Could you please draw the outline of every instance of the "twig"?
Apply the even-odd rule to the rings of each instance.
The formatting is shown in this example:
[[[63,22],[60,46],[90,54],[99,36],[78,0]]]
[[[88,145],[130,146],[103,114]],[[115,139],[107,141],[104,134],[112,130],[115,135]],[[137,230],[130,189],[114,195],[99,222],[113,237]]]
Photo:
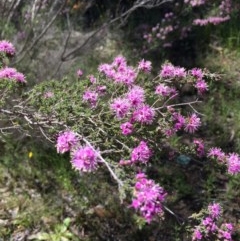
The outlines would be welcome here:
[[[39,126],[39,128],[44,137],[50,142],[53,143],[55,142],[53,141],[49,138],[47,136],[43,130],[42,127]]]
[[[182,106],[189,105],[190,107],[191,104],[200,103],[203,101],[199,101],[197,98],[195,101],[182,103],[176,104],[165,106],[164,105],[160,107],[154,109],[157,110],[158,110],[169,107]]]
[[[31,51],[43,36],[54,22],[56,19],[58,15],[62,10],[65,5],[65,2],[59,9],[49,22],[38,36],[29,47],[30,48],[27,48],[20,58],[16,60],[14,64],[15,64],[21,61],[26,55],[29,51]]]
[[[124,185],[122,181],[119,179],[110,166],[107,161],[103,158],[99,152],[95,151],[94,147],[91,144],[87,139],[80,135],[80,138],[89,146],[93,149],[98,157],[105,165],[114,179],[115,179],[120,187],[122,187]]]
[[[102,30],[105,28],[109,27],[109,26],[118,21],[123,19],[126,15],[127,16],[125,20],[136,10],[139,8],[151,8],[162,5],[163,4],[167,2],[171,2],[173,0],[167,0],[157,1],[154,4],[152,0],[143,0],[141,1],[136,1],[134,6],[123,13],[119,16],[114,19],[113,19],[107,23],[104,24],[96,30],[94,32],[90,37],[88,37],[84,43],[78,47],[74,49],[68,53],[63,57],[62,61],[67,61],[72,59],[75,57],[70,58],[73,54],[79,51],[94,37]],[[150,4],[151,3],[153,4]]]
[[[177,215],[171,210],[167,207],[167,206],[163,205],[163,208],[177,219],[178,222],[181,226],[184,222],[184,220]],[[181,219],[182,221],[183,222],[180,221]]]

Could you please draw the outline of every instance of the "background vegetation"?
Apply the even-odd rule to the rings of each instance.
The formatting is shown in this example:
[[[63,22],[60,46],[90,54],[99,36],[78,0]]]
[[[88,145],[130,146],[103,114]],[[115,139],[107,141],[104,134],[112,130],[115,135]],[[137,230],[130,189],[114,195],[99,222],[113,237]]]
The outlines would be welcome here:
[[[209,146],[218,146],[227,152],[240,152],[240,106],[239,102],[240,90],[240,26],[239,1],[233,1],[234,11],[232,11],[230,20],[219,25],[192,26],[184,37],[181,36],[181,30],[188,27],[194,17],[202,14],[201,9],[187,8],[182,1],[118,1],[105,0],[101,1],[68,0],[42,1],[11,1],[0,2],[0,37],[14,43],[17,53],[11,64],[26,75],[28,83],[26,88],[29,89],[37,84],[42,88],[48,88],[51,83],[59,82],[57,87],[66,85],[66,90],[75,92],[74,85],[79,80],[76,75],[77,69],[82,69],[84,73],[83,80],[89,74],[96,73],[99,64],[112,61],[113,57],[119,54],[126,56],[129,62],[135,64],[143,57],[153,62],[153,74],[157,74],[162,63],[167,60],[173,63],[187,68],[198,67],[205,68],[221,76],[218,81],[212,82],[209,87],[209,94],[204,97],[204,105],[198,108],[204,114],[203,123],[199,137],[204,139]],[[120,202],[116,184],[103,167],[95,174],[80,175],[73,170],[70,164],[68,155],[61,156],[57,154],[53,143],[44,141],[41,132],[26,132],[11,131],[0,135],[1,152],[0,160],[0,240],[51,240],[55,241],[80,240],[120,240],[159,240],[164,241],[191,240],[191,236],[187,229],[190,215],[198,212],[210,202],[219,200],[225,209],[221,219],[235,224],[234,240],[240,240],[240,176],[225,175],[222,168],[212,163],[200,163],[192,161],[185,166],[176,161],[156,167],[151,174],[152,178],[166,182],[161,184],[169,188],[169,208],[174,211],[174,215],[168,212],[163,223],[154,223],[144,226],[131,209],[126,208],[127,204]],[[143,36],[164,19],[167,12],[174,12],[180,28],[166,36],[167,42],[161,40],[148,43]],[[40,107],[37,94],[38,88],[32,94],[36,107]],[[8,120],[2,117],[1,122],[2,129],[6,126]],[[53,111],[44,108],[44,103],[40,103],[44,111]],[[64,107],[56,111],[65,112]],[[78,124],[86,125],[80,119]],[[15,95],[22,95],[21,91]]]

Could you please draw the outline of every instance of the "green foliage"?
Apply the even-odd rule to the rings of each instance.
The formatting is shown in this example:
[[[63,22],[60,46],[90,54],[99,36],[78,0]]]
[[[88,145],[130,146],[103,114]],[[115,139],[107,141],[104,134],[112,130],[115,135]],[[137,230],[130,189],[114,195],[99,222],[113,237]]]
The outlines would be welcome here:
[[[40,232],[36,234],[32,235],[27,238],[30,240],[36,240],[59,241],[68,241],[72,240],[72,241],[76,240],[80,240],[68,230],[69,226],[71,223],[71,219],[69,218],[65,218],[62,224],[59,224],[54,227],[54,231],[50,232],[51,233],[44,232]]]

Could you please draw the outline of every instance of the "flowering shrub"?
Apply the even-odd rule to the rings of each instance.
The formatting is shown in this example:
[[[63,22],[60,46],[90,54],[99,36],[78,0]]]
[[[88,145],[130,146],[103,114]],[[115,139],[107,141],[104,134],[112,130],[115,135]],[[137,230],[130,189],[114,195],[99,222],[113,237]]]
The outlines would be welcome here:
[[[226,241],[228,240],[232,240],[233,226],[231,223],[222,223],[220,226],[219,221],[222,213],[222,209],[219,203],[208,204],[208,209],[203,211],[197,219],[198,219],[200,223],[195,228],[193,233],[192,240],[206,240],[204,239],[211,240],[222,240]]]
[[[234,10],[235,3],[231,0],[221,0],[212,2],[203,0],[185,0],[182,5],[182,1],[174,1],[174,3],[170,4],[167,10],[163,9],[163,16],[160,22],[155,25],[151,30],[143,34],[143,38],[146,44],[144,47],[144,52],[155,47],[171,47],[173,42],[177,39],[182,39],[188,36],[191,31],[197,27],[209,25],[218,25],[222,23],[226,22],[231,19],[231,15]]]
[[[5,40],[1,40],[3,41],[0,41],[0,88],[0,106],[5,104],[6,101],[9,100],[10,94],[16,91],[16,85],[20,85],[21,84],[26,83],[25,77],[22,73],[18,72],[15,68],[11,68],[7,66],[8,61],[8,57],[9,58],[13,57],[15,53],[15,49],[13,45],[9,42]]]
[[[208,90],[208,81],[212,75],[205,71],[195,68],[188,71],[184,68],[167,63],[162,65],[157,78],[155,78],[146,85],[141,85],[143,80],[150,72],[150,63],[142,59],[136,68],[128,65],[126,59],[122,56],[117,56],[111,64],[101,64],[98,69],[99,73],[91,76],[85,81],[81,81],[79,87],[71,86],[71,95],[79,94],[79,89],[82,93],[82,103],[71,101],[71,112],[67,111],[69,107],[66,101],[62,101],[63,105],[59,106],[60,96],[56,97],[58,90],[64,88],[55,82],[43,84],[41,88],[55,93],[50,103],[45,100],[43,113],[53,115],[69,125],[80,134],[78,143],[71,144],[71,139],[63,141],[63,148],[71,152],[73,168],[81,172],[97,171],[98,166],[110,163],[107,167],[121,188],[125,189],[128,184],[124,183],[125,173],[119,170],[127,168],[134,175],[135,166],[141,169],[157,165],[156,161],[161,159],[162,153],[169,149],[164,150],[164,143],[183,132],[192,135],[201,128],[201,120],[199,114],[194,107]],[[165,200],[166,192],[152,180],[147,179],[147,174],[138,174],[134,189],[132,205],[147,222],[154,220],[159,216],[163,218],[163,204]],[[206,158],[205,146],[203,140],[194,139],[191,153],[197,158]],[[188,102],[178,103],[183,94],[181,88],[187,85],[192,87],[192,91],[199,97]],[[182,153],[174,148],[174,154],[169,150],[169,158],[175,158]],[[97,139],[93,146],[99,147],[98,152],[87,140]],[[44,100],[39,94],[38,101],[35,94],[35,104]],[[118,146],[117,150],[108,149],[112,146]],[[120,176],[113,175],[113,169],[117,172]],[[154,193],[147,198],[146,192]],[[60,141],[58,136],[58,152]],[[88,126],[87,130],[81,126]],[[100,88],[105,90],[99,92]],[[147,68],[144,63],[148,63]],[[40,88],[36,88],[37,93]],[[157,136],[162,138],[157,140]],[[237,171],[231,173],[237,174]]]
[[[26,94],[25,102],[18,98],[18,102],[23,106],[14,106],[12,111],[1,110],[4,114],[13,116],[17,119],[21,117],[24,121],[21,127],[26,129],[30,126],[38,127],[45,138],[52,142],[56,142],[57,153],[70,152],[72,168],[82,173],[95,171],[97,173],[99,167],[105,166],[118,185],[121,199],[125,198],[131,207],[137,211],[147,223],[164,217],[164,210],[176,216],[164,203],[168,203],[167,196],[169,187],[157,184],[154,180],[148,178],[154,168],[174,159],[181,163],[181,159],[198,159],[204,163],[208,162],[207,158],[214,158],[222,164],[226,164],[229,174],[236,175],[240,172],[240,158],[236,153],[225,154],[218,148],[209,148],[207,156],[203,140],[194,138],[194,134],[201,128],[200,114],[196,109],[195,105],[199,104],[203,96],[208,90],[208,82],[216,76],[204,70],[194,68],[190,70],[167,63],[162,65],[157,77],[146,82],[146,78],[151,78],[151,61],[141,60],[137,67],[129,66],[126,59],[122,56],[118,56],[109,64],[100,64],[97,74],[89,76],[84,80],[72,81],[65,79],[61,81],[50,81],[39,84]],[[193,240],[199,240],[212,236],[231,241],[232,225],[224,222],[220,228],[216,224],[222,214],[222,208],[217,203],[209,204],[208,210],[200,223],[194,230]],[[182,101],[184,96],[183,88],[187,86],[194,93],[188,101]],[[181,136],[188,136],[193,142],[188,145],[181,142]],[[3,78],[9,81],[24,82],[10,75]],[[178,138],[178,145],[171,144],[174,138]],[[77,77],[84,78],[82,71]],[[51,94],[46,97],[46,92]],[[6,68],[2,67],[0,72]]]
[[[226,165],[228,169],[228,173],[233,175],[236,174],[240,172],[240,158],[238,154],[236,153],[231,153],[227,154],[223,152],[220,148],[211,148],[208,153],[208,156],[211,158],[216,159],[216,161],[222,164],[224,164]]]
[[[0,42],[0,50],[1,54],[5,54],[10,57],[13,56],[14,56],[15,52],[15,48],[12,43],[8,42],[10,41],[3,40],[1,41]]]

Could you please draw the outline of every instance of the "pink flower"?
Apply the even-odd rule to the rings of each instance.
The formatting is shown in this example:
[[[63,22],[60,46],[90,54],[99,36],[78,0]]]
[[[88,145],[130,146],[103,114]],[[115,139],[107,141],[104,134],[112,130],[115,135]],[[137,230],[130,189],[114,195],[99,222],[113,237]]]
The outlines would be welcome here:
[[[83,71],[80,69],[78,70],[77,71],[77,76],[80,77],[83,75]]]
[[[15,80],[20,83],[26,83],[25,77],[24,74],[23,74],[19,72],[17,72],[14,77]]]
[[[86,146],[82,146],[84,147],[81,147],[75,152],[71,161],[73,168],[82,172],[91,172],[97,169],[98,160],[96,151],[91,148],[92,147]]]
[[[215,222],[216,221],[218,217],[214,218],[212,216],[208,216],[206,217],[202,220],[201,224],[204,228],[205,232],[205,236],[208,236],[208,234],[212,233],[216,231],[217,231],[218,228]]]
[[[137,181],[135,185],[134,192],[134,198],[131,205],[134,209],[140,212],[141,216],[143,216],[148,223],[149,223],[158,216],[161,217],[163,216],[163,208],[162,204],[164,201],[167,194],[166,193],[162,187],[161,187],[152,180],[146,178],[145,174],[141,173],[136,176]]]
[[[157,94],[165,97],[166,96],[175,95],[177,92],[175,88],[172,88],[164,84],[159,84],[156,88],[156,89],[155,93]]]
[[[222,16],[218,17],[220,16],[211,16],[205,19],[195,19],[193,22],[194,25],[198,25],[203,26],[210,24],[217,25],[223,22],[225,22],[229,20],[230,18],[230,16],[220,17]]]
[[[226,240],[232,241],[232,239],[233,225],[230,223],[223,223],[221,226],[220,230],[219,228],[219,238],[223,237]]]
[[[126,62],[127,62],[125,57],[124,57],[120,55],[116,57],[115,58],[112,64],[112,65],[117,67],[122,66],[126,66]]]
[[[129,113],[131,106],[128,100],[124,98],[116,98],[118,99],[114,99],[111,105],[110,104],[110,108],[114,111],[113,112],[116,114],[117,118],[123,118]]]
[[[90,82],[93,84],[97,82],[97,79],[92,75],[90,75],[89,78]]]
[[[206,217],[206,218],[202,220],[202,224],[206,227],[208,226],[212,226],[213,222],[213,219],[209,217]]]
[[[208,207],[208,210],[209,214],[212,218],[217,219],[220,217],[222,209],[221,208],[220,204],[218,203],[212,203],[214,204],[210,204]]]
[[[196,78],[198,79],[196,80],[202,80],[202,79],[204,75],[201,69],[197,68],[195,68],[190,71],[191,75],[195,77]]]
[[[206,82],[203,80],[197,80],[196,84],[195,82],[195,86],[197,89],[199,94],[203,94],[208,90],[208,86]]]
[[[25,77],[22,73],[18,72],[17,71],[15,68],[12,68],[6,67],[0,70],[0,79],[3,78],[3,79],[7,79],[14,80],[20,83],[26,83]]]
[[[184,3],[188,3],[189,4],[193,7],[199,6],[205,4],[206,0],[184,0]]]
[[[133,86],[126,95],[126,97],[130,102],[132,107],[136,107],[135,108],[141,105],[142,104],[143,104],[145,98],[144,93],[144,91],[142,87],[138,86]]]
[[[145,61],[143,58],[139,63],[138,65],[138,69],[146,73],[149,73],[150,72],[152,68],[151,64],[153,64],[149,61]]]
[[[126,85],[132,85],[134,82],[137,76],[137,74],[133,68],[128,66],[124,67],[120,66],[118,69],[118,73],[117,74],[115,78],[114,76],[115,81],[121,83],[125,84]]]
[[[114,60],[112,64],[101,64],[98,68],[99,72],[103,73],[104,74],[109,78],[112,79],[117,83],[125,84],[126,85],[131,86],[134,82],[137,76],[137,74],[135,70],[130,66],[127,66],[126,61],[126,59],[122,56],[117,56]]]
[[[178,131],[182,128],[184,127],[185,123],[186,122],[184,117],[179,113],[176,112],[172,114],[173,118],[173,119],[176,123],[174,125],[174,131]]]
[[[225,223],[221,225],[223,226],[222,227],[229,231],[232,231],[233,230],[233,226],[232,223]]]
[[[102,95],[105,94],[107,87],[104,85],[100,85],[102,86],[97,86],[96,90],[97,90],[98,93]]]
[[[174,71],[175,69],[173,65],[171,64],[166,64],[162,65],[162,68],[160,72],[160,76],[163,78],[169,78],[174,77]]]
[[[152,152],[147,145],[147,143],[143,141],[141,141],[139,145],[135,148],[133,150],[131,154],[131,162],[134,163],[141,162],[145,164],[147,163],[152,155]]]
[[[58,154],[59,153],[64,153],[71,150],[75,145],[76,147],[77,141],[78,143],[78,138],[74,132],[70,131],[65,131],[67,132],[60,133],[57,139],[57,143],[56,145]]]
[[[8,41],[4,40],[3,40],[1,41],[0,42],[0,52],[4,52],[5,54],[9,56],[13,56],[15,53],[15,49],[13,45],[13,44]]]
[[[107,77],[111,79],[113,79],[116,75],[116,71],[113,67],[112,65],[108,64],[102,64],[98,67],[98,71],[101,73],[105,74],[106,76]]]
[[[186,77],[186,73],[185,68],[180,67],[176,67],[171,64],[165,64],[161,66],[163,67],[162,68],[160,72],[160,76],[163,78],[172,78],[176,77],[181,78]]]
[[[228,155],[227,159],[228,173],[233,175],[236,174],[240,173],[240,159],[239,155],[235,153],[232,153]]]
[[[194,143],[196,147],[197,155],[199,157],[203,157],[205,153],[204,148],[205,150],[203,140],[195,139],[194,139],[193,143]]]
[[[132,133],[133,131],[133,126],[130,122],[126,122],[126,123],[121,124],[120,128],[121,128],[123,136],[124,135],[128,135]]]
[[[193,235],[192,240],[201,240],[203,236],[202,235],[202,234],[198,228],[196,230],[195,228]]]
[[[131,160],[120,160],[119,163],[119,165],[123,166],[127,166],[132,164]]]
[[[225,231],[226,232],[223,232],[222,236],[227,240],[232,240],[231,234],[229,232]]]
[[[200,127],[201,123],[200,119],[195,113],[193,114],[189,117],[184,120],[186,120],[185,125],[185,131],[190,132],[188,133],[193,133]]]
[[[221,206],[218,203],[208,204],[208,215],[202,218],[202,220],[200,224],[195,228],[192,239],[193,241],[198,240],[203,240],[201,239],[208,240],[215,240],[217,237],[217,240],[222,240],[227,241],[227,240],[231,241],[232,240],[231,235],[233,228],[232,224],[230,223],[223,223],[220,228],[217,226],[217,222],[222,212]]]
[[[92,106],[90,107],[96,107],[97,102],[98,98],[98,93],[96,91],[92,91],[88,90],[84,92],[83,96],[83,100],[87,102]]]
[[[111,65],[107,64],[100,64],[98,68],[98,71],[101,73],[105,73],[105,74],[109,71],[113,69]]]
[[[182,78],[186,77],[186,72],[185,68],[181,67],[175,67],[174,72],[174,77]]]
[[[224,152],[219,148],[215,147],[211,148],[210,148],[208,152],[208,157],[217,158],[217,160],[221,162],[225,162],[226,156]]]
[[[148,105],[142,105],[142,106],[138,108],[138,109],[134,111],[133,116],[133,120],[141,123],[142,124],[151,124],[153,121],[155,114],[155,110],[151,107]]]

